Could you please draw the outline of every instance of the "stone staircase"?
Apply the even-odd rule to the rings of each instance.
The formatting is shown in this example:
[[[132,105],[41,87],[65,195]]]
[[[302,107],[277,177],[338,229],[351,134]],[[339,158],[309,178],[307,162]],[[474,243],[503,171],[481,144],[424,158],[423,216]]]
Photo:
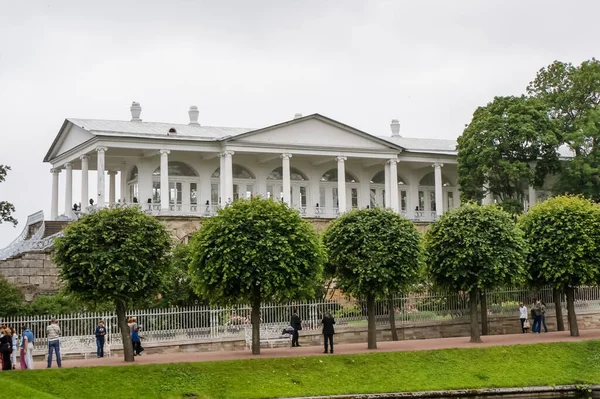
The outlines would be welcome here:
[[[70,222],[71,221],[44,221],[45,228],[44,233],[42,238],[45,238],[55,234],[63,230]]]

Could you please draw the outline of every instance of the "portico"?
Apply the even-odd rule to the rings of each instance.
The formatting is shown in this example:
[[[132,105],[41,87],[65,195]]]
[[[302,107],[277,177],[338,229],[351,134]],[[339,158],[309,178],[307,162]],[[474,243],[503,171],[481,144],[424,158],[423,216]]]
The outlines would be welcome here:
[[[381,137],[364,132],[318,114],[301,117],[261,129],[204,127],[194,121],[195,108],[190,109],[189,125],[141,122],[139,104],[132,104],[132,121],[114,121],[67,119],[45,158],[52,166],[52,219],[74,219],[80,213],[107,206],[134,204],[155,215],[212,216],[218,209],[240,198],[257,195],[282,201],[297,209],[303,217],[333,218],[352,209],[380,206],[389,208],[411,219],[427,221],[459,204],[459,193],[456,184],[456,156],[453,151],[413,149],[394,140],[394,122],[392,122],[392,137]],[[66,175],[63,200],[64,213],[59,215],[59,175],[63,170]],[[96,195],[89,198],[89,171],[96,171]],[[81,193],[77,199],[73,192],[73,179],[80,179]],[[81,209],[74,210],[74,202],[81,204]]]

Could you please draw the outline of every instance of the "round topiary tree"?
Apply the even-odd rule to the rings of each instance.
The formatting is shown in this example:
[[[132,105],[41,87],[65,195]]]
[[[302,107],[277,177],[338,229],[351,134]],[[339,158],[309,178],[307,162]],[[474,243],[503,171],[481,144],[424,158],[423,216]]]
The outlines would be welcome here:
[[[550,285],[557,291],[566,293],[569,326],[571,336],[578,336],[579,334],[574,304],[575,289],[579,286],[589,284],[597,284],[600,280],[600,206],[582,197],[559,196],[551,198],[536,205],[519,219],[519,226],[523,231],[530,250],[527,260],[531,285]]]
[[[262,301],[295,299],[314,295],[322,271],[323,251],[318,234],[312,225],[284,203],[257,197],[248,200],[241,199],[219,211],[218,215],[205,221],[200,230],[193,235],[190,250],[190,273],[195,291],[203,298],[209,298],[212,303],[225,305],[249,302],[252,307],[251,317],[252,327],[252,354],[260,354],[260,306]]]
[[[431,278],[439,286],[458,292],[468,292],[470,300],[471,342],[481,342],[477,313],[477,300],[482,291],[519,281],[524,273],[523,265],[526,251],[526,245],[521,233],[516,227],[511,215],[496,206],[481,206],[474,204],[467,204],[445,214],[429,228],[425,236],[425,245],[426,261]]]
[[[368,349],[376,349],[375,298],[380,297],[385,298],[402,290],[417,282],[420,276],[422,261],[421,237],[412,222],[389,210],[376,208],[353,211],[345,214],[333,222],[326,231],[323,238],[328,257],[327,267],[328,273],[335,276],[337,285],[343,292],[367,299],[368,321]]]
[[[134,361],[133,350],[126,314],[128,306],[137,301],[143,301],[158,294],[164,285],[164,279],[169,273],[172,239],[162,224],[154,218],[143,213],[135,207],[105,209],[92,213],[69,225],[65,228],[63,237],[56,238],[54,242],[54,260],[60,268],[60,275],[66,286],[66,290],[89,302],[112,302],[115,306],[123,343],[125,361]]]

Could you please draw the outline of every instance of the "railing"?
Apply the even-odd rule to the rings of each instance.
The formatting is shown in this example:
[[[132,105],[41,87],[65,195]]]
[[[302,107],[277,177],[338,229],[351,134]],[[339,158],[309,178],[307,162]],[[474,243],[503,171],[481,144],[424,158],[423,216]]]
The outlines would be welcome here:
[[[144,342],[159,343],[211,340],[225,338],[244,338],[244,330],[250,328],[251,308],[247,305],[220,308],[204,306],[178,308],[131,310],[128,315],[137,317]],[[378,325],[388,325],[391,311],[398,325],[469,318],[469,294],[449,293],[414,292],[387,300],[376,301],[374,314]],[[320,322],[324,313],[329,312],[335,317],[337,330],[352,327],[366,327],[367,307],[365,301],[343,299],[265,304],[261,306],[260,318],[261,324],[282,328],[289,325],[291,311],[296,308],[303,321],[303,330],[321,330]],[[102,313],[86,313],[55,316],[62,330],[62,344],[64,350],[86,352],[93,352],[95,345],[93,333],[99,319],[105,320],[108,342],[113,348],[121,346],[121,338],[118,328],[116,315],[112,312]],[[519,301],[529,305],[533,296],[537,296],[547,304],[547,314],[553,314],[552,289],[547,288],[534,291],[514,289],[487,292],[488,315],[493,316],[513,316],[517,318],[519,314]],[[17,316],[1,318],[0,322],[19,329],[23,325],[28,325],[34,333],[39,348],[46,348],[46,328],[52,316]],[[600,311],[600,289],[596,287],[583,287],[577,290],[575,306],[578,312]],[[562,307],[566,308],[563,296]]]

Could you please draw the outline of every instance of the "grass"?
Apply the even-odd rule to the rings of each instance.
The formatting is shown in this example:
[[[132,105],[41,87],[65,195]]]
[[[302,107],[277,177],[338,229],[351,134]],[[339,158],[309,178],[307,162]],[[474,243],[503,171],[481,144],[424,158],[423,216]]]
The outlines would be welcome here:
[[[299,396],[473,388],[599,383],[600,379],[600,341],[585,341],[576,343],[554,343],[468,349],[451,349],[447,350],[305,357],[174,364],[40,370],[0,373],[0,380],[3,396],[11,399],[26,398],[155,398],[167,399],[194,398],[265,398]]]

